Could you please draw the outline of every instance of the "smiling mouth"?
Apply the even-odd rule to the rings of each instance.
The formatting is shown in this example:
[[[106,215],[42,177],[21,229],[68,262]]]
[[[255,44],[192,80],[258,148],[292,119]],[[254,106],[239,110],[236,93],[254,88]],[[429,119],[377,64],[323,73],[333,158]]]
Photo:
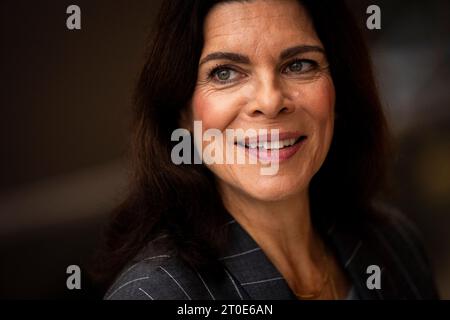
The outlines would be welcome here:
[[[252,142],[238,141],[234,144],[247,149],[253,150],[251,149],[268,150],[280,150],[288,148],[298,144],[308,138],[304,135],[297,138],[282,139],[274,141],[256,141]]]

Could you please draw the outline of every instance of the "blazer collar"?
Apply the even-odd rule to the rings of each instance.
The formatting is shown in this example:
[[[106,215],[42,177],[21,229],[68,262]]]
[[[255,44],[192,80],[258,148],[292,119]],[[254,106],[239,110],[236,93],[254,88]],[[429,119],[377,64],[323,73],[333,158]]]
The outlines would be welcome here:
[[[281,274],[254,240],[232,216],[223,227],[228,228],[229,236],[229,244],[224,252],[220,252],[219,259],[238,285],[244,299],[267,300],[295,300],[296,297]],[[326,229],[328,230],[325,241],[329,243],[342,267],[346,272],[360,299],[385,299],[393,296],[394,292],[391,280],[383,281],[381,290],[368,288],[366,282],[370,274],[366,274],[368,265],[378,265],[382,272],[382,281],[385,270],[383,262],[369,247],[363,239],[355,234],[337,226],[337,224],[332,224]]]
[[[228,228],[229,242],[226,250],[220,254],[219,261],[221,261],[228,273],[234,278],[238,285],[244,299],[267,300],[290,300],[296,298],[285,280],[277,269],[271,262],[256,242],[243,228],[235,219],[231,218],[224,226]]]
[[[357,293],[359,299],[368,300],[379,300],[396,298],[396,291],[390,273],[386,272],[387,268],[385,262],[375,249],[369,244],[367,234],[363,236],[357,231],[350,229],[345,226],[339,226],[335,222],[328,230],[327,235],[327,239],[334,252],[341,267],[345,270]],[[372,265],[379,267],[381,271],[381,289],[369,289],[367,282],[372,273],[367,268]]]

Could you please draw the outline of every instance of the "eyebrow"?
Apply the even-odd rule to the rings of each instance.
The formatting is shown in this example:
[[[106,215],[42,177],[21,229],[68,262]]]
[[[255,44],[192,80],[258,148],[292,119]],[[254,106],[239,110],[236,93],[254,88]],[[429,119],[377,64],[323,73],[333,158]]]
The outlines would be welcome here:
[[[250,59],[246,56],[241,54],[229,52],[215,52],[210,54],[209,54],[200,61],[200,65],[213,60],[229,60],[237,63],[248,64],[250,63]]]
[[[322,47],[314,45],[298,45],[300,46],[296,46],[283,50],[280,54],[280,60],[284,60],[292,57],[299,54],[310,52],[319,52],[325,55],[325,51]]]
[[[237,63],[248,64],[251,62],[248,56],[236,53],[230,52],[214,52],[207,55],[200,61],[199,66],[207,62],[214,60],[229,60]],[[319,52],[325,54],[325,50],[322,47],[314,45],[299,45],[297,46],[291,47],[284,50],[280,53],[279,59],[284,60],[299,54],[310,52]]]

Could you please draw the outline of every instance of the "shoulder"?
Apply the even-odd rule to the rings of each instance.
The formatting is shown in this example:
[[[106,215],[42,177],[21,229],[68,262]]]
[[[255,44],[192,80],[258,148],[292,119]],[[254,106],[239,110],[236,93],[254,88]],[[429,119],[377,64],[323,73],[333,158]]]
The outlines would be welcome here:
[[[216,290],[226,289],[225,292],[231,291],[224,284],[216,278],[212,278],[206,270],[199,271],[189,265],[173,250],[168,249],[163,245],[157,245],[158,240],[164,236],[150,242],[147,246],[133,261],[129,263],[117,277],[106,293],[103,299],[110,300],[205,300],[219,298],[216,294]]]
[[[117,277],[103,298],[107,300],[147,299],[154,300],[155,296],[153,292],[156,288],[161,291],[159,288],[164,288],[171,289],[171,287],[167,286],[168,282],[163,273],[164,268],[171,259],[169,255],[161,255],[153,256],[148,256],[148,260],[144,259],[127,266],[125,270]],[[160,291],[158,295],[161,296]]]
[[[398,280],[409,286],[413,296],[417,298],[437,298],[437,294],[433,276],[433,272],[423,243],[423,239],[422,235],[413,222],[397,209],[384,204],[378,204],[375,206],[376,218],[370,220],[368,227],[372,238],[372,242],[383,255],[389,258],[391,266],[395,267]]]
[[[383,204],[378,204],[375,206],[376,218],[370,220],[369,227],[372,232],[373,236],[377,239],[379,243],[385,246],[388,251],[395,250],[398,254],[405,253],[416,263],[421,265],[424,269],[424,264],[428,261],[423,242],[423,237],[421,233],[410,219],[396,208]]]
[[[173,251],[162,248],[151,243],[131,262],[130,262],[118,276],[105,294],[104,299],[109,300],[177,300],[208,299],[208,293],[203,285],[200,274],[183,262]]]

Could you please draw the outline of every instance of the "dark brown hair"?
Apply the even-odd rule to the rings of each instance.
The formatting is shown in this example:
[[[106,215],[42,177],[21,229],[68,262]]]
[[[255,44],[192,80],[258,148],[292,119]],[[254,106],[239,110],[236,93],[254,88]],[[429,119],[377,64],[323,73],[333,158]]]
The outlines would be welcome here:
[[[213,174],[203,165],[174,165],[170,158],[172,146],[171,134],[178,126],[181,111],[186,108],[195,88],[198,64],[203,45],[203,23],[208,12],[215,4],[227,1],[183,0],[164,0],[149,45],[148,56],[136,89],[131,153],[133,174],[129,195],[113,216],[106,234],[105,250],[101,260],[103,267],[100,272],[107,284],[153,238],[163,231],[171,235],[166,241],[188,263],[199,268],[208,265],[217,249],[225,244],[225,236],[218,231],[226,212],[216,188]],[[304,0],[300,2],[309,13],[317,33],[325,48],[336,90],[336,119],[334,137],[327,159],[318,173],[314,176],[310,186],[311,207],[314,223],[328,218],[359,223],[372,211],[371,202],[382,185],[385,171],[387,129],[375,84],[367,48],[354,19],[343,1]]]

